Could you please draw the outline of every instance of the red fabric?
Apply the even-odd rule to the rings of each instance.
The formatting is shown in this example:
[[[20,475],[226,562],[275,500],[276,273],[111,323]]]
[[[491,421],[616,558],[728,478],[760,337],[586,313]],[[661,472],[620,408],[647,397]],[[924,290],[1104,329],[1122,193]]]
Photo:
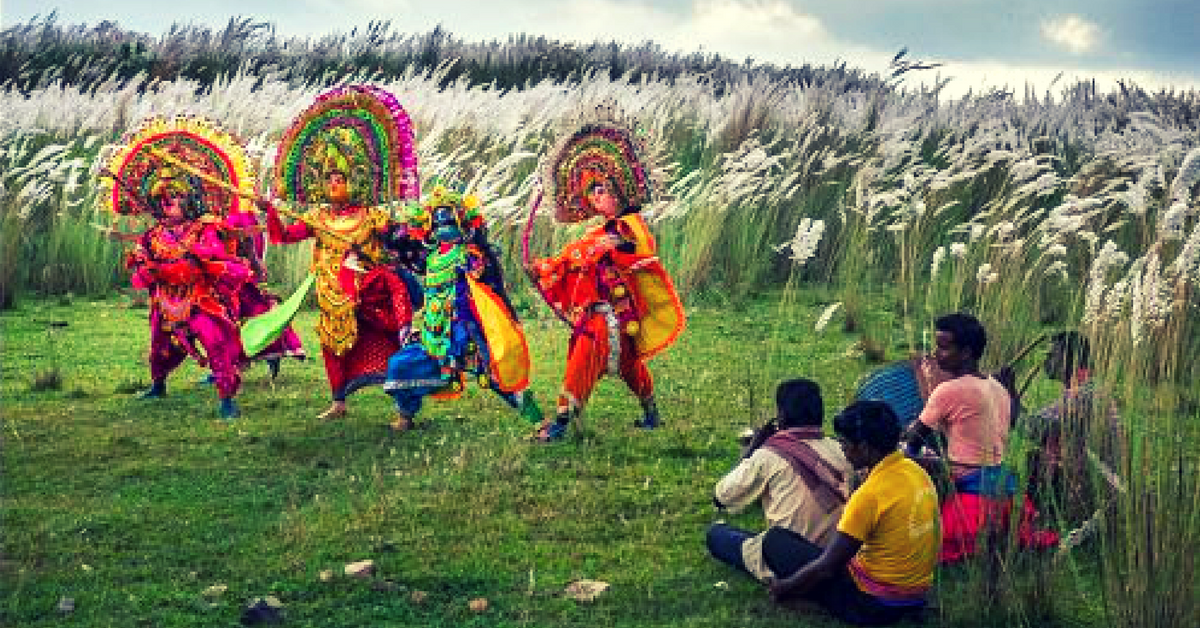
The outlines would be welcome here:
[[[965,559],[975,554],[977,550],[976,544],[979,537],[989,533],[989,528],[1001,536],[1007,536],[1012,512],[1011,500],[1007,498],[995,498],[976,494],[953,492],[941,506],[942,543],[938,562],[951,563]],[[1035,527],[1037,513],[1030,501],[1021,496],[1022,504],[1019,510],[1020,521],[1016,539],[1022,549],[1045,549],[1057,545],[1059,538],[1056,532],[1049,530],[1040,530]]]
[[[604,373],[608,362],[609,348],[608,328],[604,314],[593,313],[582,321],[572,336],[562,389],[573,397],[580,407],[585,406],[597,382]],[[620,375],[635,395],[641,400],[653,395],[653,379],[643,360],[638,357],[633,341],[627,334],[620,334],[621,342],[619,365]],[[570,400],[564,396],[559,399],[559,407],[569,407]]]
[[[386,377],[388,358],[401,347],[395,335],[376,328],[363,326],[359,330],[358,339],[354,346],[340,356],[335,355],[332,351],[322,347],[322,354],[331,390],[335,399],[344,399],[347,395],[364,386],[382,383]]]
[[[389,267],[377,267],[364,275],[358,286],[359,303],[356,308],[358,323],[358,335],[354,346],[339,357],[326,349],[322,349],[327,375],[334,398],[341,399],[361,386],[382,383],[386,377],[388,358],[400,348],[398,333],[402,327],[411,325],[412,317],[411,300],[403,282]]]
[[[302,241],[315,235],[306,223],[298,222],[284,226],[277,212],[273,205],[269,205],[266,211],[268,237],[272,243],[293,243]]]
[[[580,325],[592,305],[612,302],[613,298],[608,292],[619,282],[637,304],[641,301],[635,293],[636,285],[628,279],[629,269],[634,265],[653,258],[653,255],[623,254],[615,250],[612,239],[624,224],[616,221],[590,229],[581,239],[567,245],[559,256],[539,261],[532,269],[544,295],[553,307],[563,313],[572,323]],[[607,274],[602,269],[605,265],[610,269]],[[623,242],[633,242],[623,236]]]

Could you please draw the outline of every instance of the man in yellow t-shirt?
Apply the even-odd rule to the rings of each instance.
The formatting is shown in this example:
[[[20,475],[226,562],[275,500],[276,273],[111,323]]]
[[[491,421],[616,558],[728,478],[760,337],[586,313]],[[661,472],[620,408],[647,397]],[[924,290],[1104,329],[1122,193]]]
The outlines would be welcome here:
[[[940,545],[940,523],[936,490],[927,473],[898,450],[900,427],[895,415],[885,403],[878,401],[858,401],[844,409],[834,420],[834,428],[847,459],[857,469],[869,469],[865,482],[851,495],[839,521],[833,541],[824,549],[787,530],[773,529],[764,540],[762,552],[768,567],[780,578],[769,583],[773,598],[800,596],[817,601],[841,620],[858,625],[882,625],[894,623],[924,606],[926,592],[930,588]]]

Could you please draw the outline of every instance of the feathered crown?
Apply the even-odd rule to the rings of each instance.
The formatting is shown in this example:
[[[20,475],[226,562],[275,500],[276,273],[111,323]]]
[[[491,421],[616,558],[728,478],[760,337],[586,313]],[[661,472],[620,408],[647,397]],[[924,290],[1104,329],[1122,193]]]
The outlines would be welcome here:
[[[169,119],[157,116],[145,119],[136,130],[125,135],[120,143],[105,147],[96,163],[106,176],[101,178],[99,201],[105,208],[122,215],[136,215],[149,208],[145,203],[169,189],[195,196],[201,205],[216,213],[238,211],[244,201],[238,195],[194,177],[184,176],[155,156],[152,151],[162,151],[213,177],[249,194],[255,191],[255,176],[240,139],[220,128],[215,122],[197,116],[179,116]]]
[[[325,176],[330,169],[339,170],[347,176],[353,201],[374,205],[416,200],[420,195],[412,125],[409,116],[390,93],[372,86],[355,85],[334,89],[319,96],[316,102],[297,117],[280,142],[275,167],[275,194],[284,200],[308,203],[324,198]]]
[[[656,201],[656,192],[665,176],[648,141],[649,133],[622,114],[614,103],[606,102],[575,118],[572,132],[566,135],[549,154],[549,159],[543,164],[543,177],[555,202],[556,218],[561,222],[571,223],[586,220],[596,213],[584,199],[585,193],[594,182],[610,181],[626,206],[619,209],[636,208],[640,210],[650,209]]]

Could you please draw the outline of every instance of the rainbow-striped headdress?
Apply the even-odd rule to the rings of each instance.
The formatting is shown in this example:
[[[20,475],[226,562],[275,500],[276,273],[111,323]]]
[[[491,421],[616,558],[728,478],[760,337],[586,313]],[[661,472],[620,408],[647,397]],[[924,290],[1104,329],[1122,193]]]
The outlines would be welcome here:
[[[585,123],[559,143],[544,166],[543,180],[549,184],[551,197],[555,200],[556,217],[560,222],[571,223],[585,220],[593,216],[595,212],[584,199],[584,193],[596,181],[609,180],[615,185],[627,208],[647,208],[654,200],[654,185],[650,174],[654,167],[648,162],[651,153],[645,142],[646,133],[635,125],[622,121],[612,105],[602,105],[596,109],[598,120]]]
[[[183,186],[209,211],[220,214],[247,209],[242,204],[247,202],[236,194],[194,177],[184,177],[153,154],[153,150],[162,151],[245,193],[254,194],[256,184],[253,170],[239,139],[219,127],[215,122],[197,116],[177,116],[170,119],[156,116],[147,119],[134,131],[127,134],[120,143],[105,148],[96,163],[110,176],[101,177],[99,202],[107,209],[122,215],[136,215],[149,209],[147,202],[168,184],[177,187]]]
[[[410,201],[419,198],[419,183],[412,125],[409,116],[390,93],[372,86],[355,85],[337,88],[318,96],[316,102],[298,116],[280,142],[275,167],[275,195],[282,199],[303,204],[324,201],[325,174],[332,168],[347,175],[353,202],[371,206]]]

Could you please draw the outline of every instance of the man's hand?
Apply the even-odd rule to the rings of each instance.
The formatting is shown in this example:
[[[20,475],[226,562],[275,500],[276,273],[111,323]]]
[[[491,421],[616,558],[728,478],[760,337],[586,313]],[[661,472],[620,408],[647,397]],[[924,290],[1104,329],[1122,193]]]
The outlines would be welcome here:
[[[772,419],[755,431],[754,435],[750,442],[745,448],[743,454],[743,458],[747,458],[763,445],[770,437],[776,434],[779,430],[776,419]]]
[[[779,602],[786,597],[791,588],[791,584],[790,579],[778,579],[769,577],[766,581],[766,585],[769,591],[772,601]]]

